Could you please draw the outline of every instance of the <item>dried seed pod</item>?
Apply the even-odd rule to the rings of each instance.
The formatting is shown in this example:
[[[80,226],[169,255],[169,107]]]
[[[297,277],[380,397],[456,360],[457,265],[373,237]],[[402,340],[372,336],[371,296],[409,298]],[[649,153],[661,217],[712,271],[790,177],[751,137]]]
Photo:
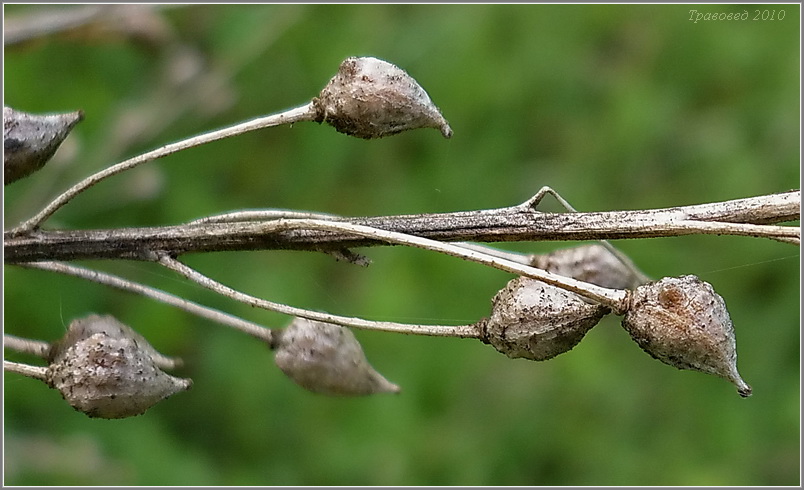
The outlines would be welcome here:
[[[483,341],[492,345],[500,352],[512,358],[523,358],[540,361],[549,359],[572,349],[601,318],[610,312],[609,308],[598,304],[590,304],[578,295],[530,278],[519,277],[512,280],[496,294],[492,301],[492,313],[490,317],[480,322]]]
[[[87,318],[72,322],[66,336],[55,344],[51,352],[50,364],[46,372],[46,382],[52,387],[60,391],[64,399],[77,410],[93,417],[112,419],[139,415],[158,402],[176,393],[191,388],[192,381],[171,376],[161,371],[150,355],[154,351],[141,336],[128,336],[129,328],[118,328],[113,317],[93,315]]]
[[[645,282],[645,276],[639,272],[633,264],[627,264],[603,246],[599,244],[589,244],[565,249],[557,250],[547,254],[533,255],[529,257],[532,266],[557,274],[608,288],[619,289],[631,289]]]
[[[89,315],[86,317],[73,320],[68,327],[67,331],[63,337],[51,345],[50,351],[47,359],[51,362],[65,349],[69,347],[79,340],[87,338],[98,332],[114,338],[129,338],[135,341],[141,350],[150,356],[157,368],[171,370],[183,365],[180,359],[166,356],[160,353],[139,333],[110,315]]]
[[[731,320],[724,301],[709,284],[692,275],[688,275],[677,278],[666,278],[640,286],[633,292],[630,306],[621,323],[639,346],[654,358],[677,368],[701,371],[725,378],[733,383],[742,397],[751,395],[751,387],[743,381],[736,368],[736,344]]]
[[[276,350],[275,361],[278,367],[297,384],[310,391],[330,395],[367,395],[377,393],[400,393],[400,388],[387,380],[370,366],[358,341],[349,329],[338,325],[304,319],[297,317],[289,326],[277,334],[272,347]]]
[[[53,155],[75,125],[83,119],[83,112],[79,111],[64,114],[46,115],[34,115],[15,110],[4,106],[3,118],[4,126],[4,181],[5,185],[25,177],[41,169]]]
[[[449,125],[423,88],[403,70],[393,64],[371,57],[350,57],[342,62],[337,73],[313,101],[319,123],[324,121],[333,126],[339,132],[365,139],[378,138],[417,128],[438,128],[445,138],[451,138],[452,131]]]

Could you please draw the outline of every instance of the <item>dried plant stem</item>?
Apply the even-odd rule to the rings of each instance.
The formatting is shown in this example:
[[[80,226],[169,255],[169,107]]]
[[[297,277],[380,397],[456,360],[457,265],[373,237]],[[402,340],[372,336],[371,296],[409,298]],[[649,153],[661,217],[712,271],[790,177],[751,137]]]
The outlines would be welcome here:
[[[158,263],[180,274],[186,278],[204,287],[237,301],[256,307],[288,315],[355,328],[362,329],[419,335],[467,338],[479,338],[479,333],[475,325],[467,325],[451,326],[406,324],[391,322],[372,321],[358,318],[335,315],[290,306],[279,303],[269,301],[246,294],[224,285],[206,276],[166,254],[162,254],[158,259]]]
[[[253,210],[239,211],[210,216],[187,222],[191,224],[224,223],[273,220],[282,218],[289,219],[317,219],[342,221],[348,219],[341,216],[323,213],[298,211],[278,209],[265,209],[263,210]],[[490,246],[467,242],[456,242],[455,244],[466,248],[502,258],[525,265],[530,265],[530,255],[526,254],[501,250]]]
[[[633,272],[640,282],[646,282],[650,280],[648,276],[638,269],[634,263],[623,253],[606,240],[599,240],[599,243],[607,250],[628,269]],[[555,190],[548,186],[544,186],[525,204],[535,208],[541,201],[545,195],[552,195],[554,199],[568,211],[574,213],[578,212],[574,207]]]
[[[196,136],[158,148],[107,168],[90,176],[76,184],[55,199],[36,215],[6,233],[6,236],[18,236],[34,230],[59,209],[79,194],[102,180],[148,162],[191,148],[258,129],[305,121],[312,121],[315,117],[315,110],[311,102],[284,112],[254,119],[225,128]]]
[[[4,360],[4,370],[44,381],[47,381],[47,368],[38,366],[32,366],[15,362]]]
[[[547,240],[590,240],[679,236],[695,234],[728,234],[768,238],[800,244],[800,226],[776,226],[768,224],[800,219],[800,190],[782,193],[715,203],[651,210],[565,213],[547,213],[535,211],[530,202],[506,208],[431,214],[343,218],[339,221],[443,241],[462,242],[542,241]],[[237,212],[222,216],[175,226],[94,230],[38,230],[23,236],[12,237],[7,233],[4,239],[5,262],[12,263],[46,260],[119,259],[151,260],[149,254],[155,251],[166,251],[174,255],[195,252],[274,249],[341,252],[348,248],[384,245],[388,242],[346,233],[319,230],[279,231],[260,222],[236,221]],[[271,216],[290,215],[291,211],[274,211]],[[260,212],[245,212],[256,218]]]
[[[525,253],[503,250],[481,244],[466,242],[457,242],[453,245],[459,246],[468,250],[472,250],[502,259],[524,265],[530,265],[531,261],[531,255]]]
[[[280,229],[316,229],[351,233],[384,241],[434,251],[481,264],[519,275],[533,278],[578,294],[607,306],[619,314],[627,309],[628,292],[624,290],[609,289],[549,272],[477,250],[460,245],[445,243],[425,238],[348,223],[323,220],[306,219],[292,220],[281,219],[264,226]]]
[[[191,224],[219,223],[245,221],[258,221],[284,218],[293,219],[319,219],[344,221],[343,217],[330,214],[277,209],[267,209],[263,210],[251,210],[239,211],[206,217],[189,222]],[[525,265],[532,265],[533,255],[502,250],[494,247],[468,242],[455,242],[458,246],[508,260]],[[631,260],[605,239],[599,242],[618,260],[642,282],[646,282],[650,280]],[[567,210],[574,213],[578,212],[552,188],[544,186],[536,196],[549,194],[554,196]],[[529,201],[530,205],[535,206],[534,199]]]
[[[141,295],[178,308],[192,314],[232,328],[265,341],[271,344],[273,337],[272,330],[263,326],[217,310],[191,302],[163,291],[106,273],[58,262],[31,262],[18,265],[28,268],[44,270],[61,273],[119,289]],[[26,340],[24,342],[36,342]]]
[[[299,211],[280,209],[262,209],[258,210],[252,210],[238,211],[205,217],[187,223],[193,225],[216,223],[246,222],[250,221],[263,221],[283,218],[298,219],[342,219],[339,216],[330,214],[313,212]]]
[[[357,225],[332,221],[308,219],[281,219],[262,225],[276,229],[315,229],[348,232],[392,243],[412,246],[443,253],[539,280],[577,293],[608,306],[620,315],[627,307],[628,291],[609,289],[551,273],[455,244],[447,244],[423,238]],[[390,322],[377,322],[357,318],[340,316],[307,310],[269,301],[246,294],[224,285],[202,274],[167,254],[157,254],[156,260],[162,265],[207,288],[237,301],[250,305],[289,315],[356,328],[422,335],[468,338],[478,338],[479,333],[477,325],[448,326],[403,324]]]
[[[3,334],[3,347],[22,353],[31,354],[41,358],[46,358],[51,347],[50,343],[42,341],[32,340],[23,338],[8,334]]]

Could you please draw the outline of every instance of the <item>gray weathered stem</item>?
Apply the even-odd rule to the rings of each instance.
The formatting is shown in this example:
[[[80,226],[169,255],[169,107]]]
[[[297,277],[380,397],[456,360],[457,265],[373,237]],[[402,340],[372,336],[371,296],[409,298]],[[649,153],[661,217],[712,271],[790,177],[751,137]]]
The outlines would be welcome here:
[[[147,297],[178,308],[195,315],[232,328],[265,341],[270,344],[273,338],[272,330],[255,323],[250,322],[229,314],[204,306],[192,302],[157,289],[115,276],[111,274],[57,262],[30,262],[19,264],[23,267],[51,271],[73,276]],[[31,343],[37,342],[24,339],[18,340]],[[6,347],[9,341],[6,335]]]
[[[338,218],[343,222],[442,241],[463,241],[486,242],[563,240],[589,240],[664,237],[697,234],[726,234],[769,238],[796,244],[800,244],[800,226],[774,226],[770,224],[800,219],[800,191],[795,191],[715,203],[651,210],[563,213],[545,213],[534,210],[529,202],[507,208],[449,213],[351,218]],[[151,260],[155,251],[166,251],[173,255],[218,251],[283,249],[289,250],[340,251],[350,248],[383,245],[387,242],[348,233],[316,230],[277,230],[265,226],[269,222],[197,222],[174,226],[93,230],[33,230],[19,237],[7,232],[4,241],[5,262],[12,263],[46,260],[113,259]]]
[[[258,118],[218,130],[206,133],[167,145],[117,164],[96,173],[76,184],[55,199],[38,214],[6,233],[6,236],[18,236],[34,230],[59,209],[82,192],[105,179],[145,163],[191,148],[250,131],[281,125],[304,121],[313,121],[316,114],[312,102],[280,113]]]
[[[51,348],[51,344],[47,342],[27,339],[8,334],[4,334],[3,339],[3,347],[12,350],[23,353],[31,354],[41,358],[46,358]]]
[[[33,366],[4,360],[4,371],[12,372],[44,381],[47,381],[47,368],[38,366]]]
[[[208,277],[173,258],[165,254],[159,254],[155,259],[163,266],[180,274],[186,278],[217,293],[248,305],[280,313],[333,324],[362,329],[419,335],[465,338],[479,338],[480,334],[478,328],[474,325],[420,325],[366,320],[359,318],[342,316],[299,308],[258,298],[238,291]]]
[[[357,234],[366,237],[371,237],[391,243],[411,246],[441,253],[535,279],[579,294],[609,307],[617,314],[621,314],[627,309],[628,292],[624,290],[609,289],[553,273],[496,256],[474,249],[467,248],[461,244],[450,244],[415,236],[353,224],[322,220],[309,219],[287,220],[283,219],[264,225],[272,228],[285,229],[314,229],[340,231]]]

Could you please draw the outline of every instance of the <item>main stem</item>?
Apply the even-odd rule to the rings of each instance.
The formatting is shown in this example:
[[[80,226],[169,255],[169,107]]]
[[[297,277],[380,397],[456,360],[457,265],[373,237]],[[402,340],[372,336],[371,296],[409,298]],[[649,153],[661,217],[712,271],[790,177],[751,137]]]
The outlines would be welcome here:
[[[544,213],[533,210],[527,203],[506,208],[448,213],[352,218],[339,218],[339,221],[443,241],[499,242],[506,241],[587,240],[660,237],[696,234],[730,234],[770,238],[798,244],[800,240],[800,226],[775,226],[767,224],[800,219],[800,190],[783,193],[715,203],[652,210],[564,213]],[[38,230],[22,236],[4,238],[5,263],[14,263],[49,260],[106,259],[149,260],[149,254],[155,251],[166,251],[174,255],[219,251],[276,249],[339,252],[349,248],[381,245],[387,242],[347,233],[311,230],[276,230],[254,221],[220,222],[225,216],[174,226],[93,230]],[[312,217],[307,213],[298,213],[295,217]]]

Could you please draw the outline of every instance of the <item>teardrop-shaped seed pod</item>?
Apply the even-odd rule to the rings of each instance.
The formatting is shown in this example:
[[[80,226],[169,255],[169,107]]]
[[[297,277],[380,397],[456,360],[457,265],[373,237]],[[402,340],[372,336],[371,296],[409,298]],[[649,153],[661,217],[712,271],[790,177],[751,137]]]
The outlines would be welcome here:
[[[318,122],[325,121],[340,132],[364,139],[380,138],[407,130],[421,128],[438,128],[445,138],[451,138],[452,131],[449,125],[423,88],[403,70],[388,62],[371,57],[350,57],[342,62],[337,73],[313,101]]]
[[[492,301],[492,315],[479,323],[482,333],[481,340],[492,345],[500,352],[512,358],[523,358],[540,361],[550,359],[573,348],[600,319],[610,312],[609,308],[598,304],[591,304],[578,295],[531,278],[519,277],[512,280],[496,294]]]
[[[25,177],[41,169],[53,155],[75,125],[83,119],[83,112],[79,111],[70,113],[49,115],[35,115],[15,110],[9,107],[4,107],[3,117],[4,127],[4,181],[5,185]]]
[[[76,319],[71,322],[65,335],[59,340],[52,344],[47,358],[50,363],[65,349],[70,347],[78,341],[87,338],[96,333],[101,333],[114,338],[129,338],[135,341],[141,350],[149,355],[158,368],[169,370],[182,366],[181,359],[169,357],[160,353],[139,333],[110,315],[97,315],[93,314],[80,319]]]
[[[328,395],[366,395],[378,393],[399,393],[401,388],[387,380],[369,364],[359,343],[351,331],[341,326],[296,317],[288,327],[277,333],[272,347],[275,349],[275,361],[278,367],[297,384],[310,391]]]
[[[171,376],[160,370],[151,357],[151,350],[140,345],[145,340],[138,336],[132,337],[125,335],[128,329],[113,329],[108,317],[98,317],[94,315],[80,322],[73,322],[69,331],[51,351],[51,360],[46,372],[46,382],[52,387],[60,391],[64,399],[73,407],[91,417],[112,419],[139,415],[158,402],[176,393],[191,388],[192,381]]]
[[[626,263],[600,244],[592,244],[557,250],[547,254],[531,255],[530,260],[532,266],[554,273],[604,287],[616,289],[631,289],[646,282],[646,277],[632,264]]]
[[[724,301],[709,284],[692,275],[675,278],[665,278],[639,287],[633,291],[630,306],[623,319],[622,324],[639,346],[654,358],[677,368],[695,370],[725,378],[733,383],[742,397],[751,395],[751,387],[743,381],[736,368],[736,345],[732,323]]]

